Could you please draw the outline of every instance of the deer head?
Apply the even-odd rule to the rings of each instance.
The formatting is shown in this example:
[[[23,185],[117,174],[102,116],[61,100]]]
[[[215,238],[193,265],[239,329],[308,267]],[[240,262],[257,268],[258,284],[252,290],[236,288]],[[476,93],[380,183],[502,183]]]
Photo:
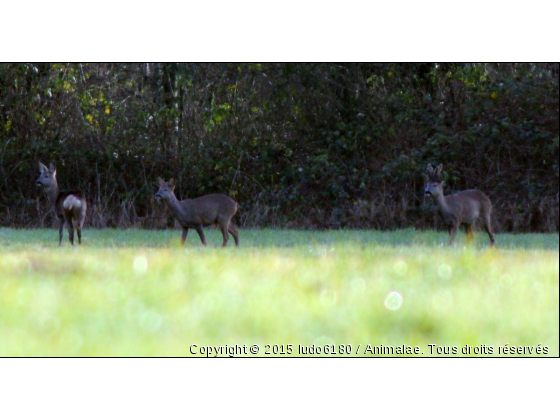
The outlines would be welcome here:
[[[39,169],[41,173],[40,177],[36,181],[36,185],[42,187],[46,189],[57,185],[56,176],[56,170],[52,162],[49,169],[43,164],[39,161]]]
[[[162,199],[167,200],[171,198],[174,194],[173,192],[175,187],[175,182],[173,178],[172,178],[167,182],[165,182],[162,178],[158,177],[157,181],[158,183],[159,189],[155,196],[155,197],[158,201]]]
[[[431,164],[428,164],[427,169],[427,181],[424,193],[426,197],[432,197],[436,198],[439,196],[443,197],[443,180],[442,173],[443,165],[441,164],[434,170]]]

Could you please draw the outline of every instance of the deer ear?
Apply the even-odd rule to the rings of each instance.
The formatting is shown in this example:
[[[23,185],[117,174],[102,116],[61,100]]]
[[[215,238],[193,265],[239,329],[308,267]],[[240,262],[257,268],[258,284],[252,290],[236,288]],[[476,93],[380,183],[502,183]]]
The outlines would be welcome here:
[[[427,167],[427,173],[430,175],[432,175],[434,171],[434,170],[431,164],[428,164]]]
[[[164,183],[163,179],[160,177],[158,177],[157,180],[158,186],[160,186],[161,187]]]
[[[51,162],[49,166],[50,171],[54,173],[55,171],[56,173],[56,169],[53,163]]]
[[[442,170],[443,168],[443,164],[441,164],[437,167],[436,171],[436,175],[439,175],[437,176],[441,175]]]
[[[45,165],[40,162],[38,164],[40,172],[43,173],[43,172],[48,171],[48,169]]]
[[[175,182],[174,178],[171,178],[168,183],[169,187],[173,189],[175,186]]]

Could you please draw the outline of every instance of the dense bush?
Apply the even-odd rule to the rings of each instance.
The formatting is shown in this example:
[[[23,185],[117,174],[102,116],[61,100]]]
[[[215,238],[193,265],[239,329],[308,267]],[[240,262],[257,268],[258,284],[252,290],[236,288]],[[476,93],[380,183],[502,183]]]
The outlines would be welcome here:
[[[278,226],[312,228],[364,228],[431,227],[440,222],[423,196],[423,172],[427,162],[444,164],[448,192],[469,188],[480,188],[494,200],[497,231],[557,231],[559,176],[558,64],[119,64],[29,64],[0,64],[0,224],[16,226],[40,226],[53,220],[44,196],[35,187],[38,160],[56,163],[61,187],[81,187],[90,199],[89,224],[95,226],[165,226],[166,209],[153,201],[156,176],[178,179],[177,194],[184,199],[218,191],[232,195],[241,205],[237,223],[246,226]]]

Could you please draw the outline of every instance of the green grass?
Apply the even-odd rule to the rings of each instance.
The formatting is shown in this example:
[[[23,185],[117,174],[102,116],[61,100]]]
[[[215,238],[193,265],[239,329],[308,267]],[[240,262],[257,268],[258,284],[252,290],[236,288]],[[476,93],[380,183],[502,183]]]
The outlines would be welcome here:
[[[26,230],[0,229],[0,356],[190,356],[190,345],[207,346],[258,344],[263,357],[266,344],[292,344],[295,357],[300,345],[351,344],[353,355],[361,344],[360,356],[368,346],[420,346],[424,356],[430,356],[430,345],[457,346],[459,357],[463,346],[493,346],[496,357],[499,346],[548,346],[548,356],[559,356],[559,234],[497,235],[497,249],[488,249],[487,236],[477,232],[474,248],[465,250],[461,241],[455,249],[446,248],[447,233],[406,230],[391,232],[363,231],[324,231],[240,230],[241,248],[220,249],[221,232],[207,229],[208,248],[203,249],[195,232],[190,232],[186,248],[179,247],[180,231],[84,230],[84,246],[71,248],[66,240],[59,249],[56,230]]]

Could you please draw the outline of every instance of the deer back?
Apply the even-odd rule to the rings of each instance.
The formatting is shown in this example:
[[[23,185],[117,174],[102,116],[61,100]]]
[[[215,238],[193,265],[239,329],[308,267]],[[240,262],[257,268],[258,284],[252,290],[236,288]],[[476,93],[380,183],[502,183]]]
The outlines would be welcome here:
[[[451,217],[461,223],[465,223],[469,224],[482,215],[489,212],[491,209],[491,203],[489,198],[485,194],[478,190],[465,190],[446,197],[445,198],[446,207],[442,208],[442,212],[444,216]]]
[[[196,198],[184,200],[180,202],[180,212],[177,216],[180,222],[183,221],[187,224],[201,224],[205,226],[216,223],[220,218],[230,220],[236,212],[238,207],[237,203],[229,197],[223,194],[211,194]]]

